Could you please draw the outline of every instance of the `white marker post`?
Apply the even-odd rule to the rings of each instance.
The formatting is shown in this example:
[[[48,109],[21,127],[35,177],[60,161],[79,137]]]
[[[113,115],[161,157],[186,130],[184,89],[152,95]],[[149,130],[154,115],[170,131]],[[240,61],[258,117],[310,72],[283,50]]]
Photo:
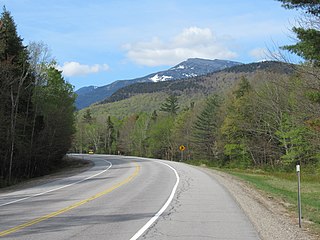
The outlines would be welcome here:
[[[301,228],[301,220],[302,216],[301,205],[301,199],[300,184],[300,164],[298,163],[297,162],[296,169],[298,180],[298,205],[299,221],[299,228]]]

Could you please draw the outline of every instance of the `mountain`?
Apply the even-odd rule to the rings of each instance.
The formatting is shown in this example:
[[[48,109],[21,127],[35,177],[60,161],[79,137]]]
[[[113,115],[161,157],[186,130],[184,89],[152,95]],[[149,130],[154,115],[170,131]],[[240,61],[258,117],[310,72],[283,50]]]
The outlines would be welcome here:
[[[190,58],[167,70],[151,74],[139,79],[143,80],[142,82],[158,82],[170,80],[175,80],[194,77],[204,75],[222,70],[231,67],[243,64],[241,63],[232,61],[222,60],[217,60],[219,59],[212,60],[196,58]]]
[[[209,95],[216,94],[228,96],[228,93],[232,92],[236,84],[244,77],[251,83],[255,85],[266,82],[290,77],[295,73],[296,65],[273,61],[246,64],[229,68],[216,72],[192,78],[182,79],[174,81],[153,82],[139,83],[133,84],[120,89],[107,99],[96,104],[91,105],[89,108],[95,116],[104,116],[109,115],[119,119],[123,119],[131,115],[144,112],[150,114],[155,110],[158,111],[161,105],[169,95],[177,96],[179,104],[181,110],[189,108],[193,103],[197,104],[203,102]],[[82,110],[79,114],[83,114],[86,110]],[[195,111],[199,110],[196,106]]]
[[[79,110],[89,106],[94,103],[102,100],[108,97],[114,93],[116,91],[121,88],[129,85],[134,83],[138,83],[140,81],[135,79],[133,80],[119,80],[107,85],[99,87],[93,87],[93,86],[81,88],[75,92],[77,95],[76,104],[76,108]]]
[[[88,87],[83,87],[78,90],[77,89],[77,94],[80,95],[82,95],[87,94],[91,92],[98,87],[92,86],[86,86]]]
[[[96,87],[92,86],[81,88],[75,92],[78,96],[76,100],[76,105],[77,109],[81,109],[86,107],[94,103],[102,101],[109,97],[118,90],[122,88],[136,83],[153,82],[157,82],[170,81],[188,78],[205,75],[219,71],[223,70],[223,69],[241,65],[242,63],[232,61],[222,60],[217,60],[219,59],[212,60],[196,58],[191,58],[186,60],[167,70],[154,73],[148,75],[143,77],[129,80],[119,80],[107,85],[100,87]]]
[[[230,86],[238,77],[236,76],[246,76],[250,79],[250,74],[260,71],[289,75],[293,73],[295,66],[291,64],[274,61],[265,61],[254,63],[237,65],[204,75],[172,81],[154,82],[135,83],[119,89],[107,98],[99,103],[100,104],[110,103],[120,101],[136,95],[160,92],[179,95],[183,92],[199,92],[206,94],[213,92],[219,88],[220,89]],[[179,67],[178,65],[172,69]]]

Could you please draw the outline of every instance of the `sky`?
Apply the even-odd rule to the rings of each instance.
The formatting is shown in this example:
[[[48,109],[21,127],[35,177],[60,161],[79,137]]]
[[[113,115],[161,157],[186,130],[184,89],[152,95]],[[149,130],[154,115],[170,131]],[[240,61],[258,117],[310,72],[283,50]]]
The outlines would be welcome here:
[[[85,86],[102,86],[118,80],[132,79],[170,68],[189,58],[221,59],[249,63],[272,58],[270,53],[277,52],[279,46],[294,44],[295,40],[291,30],[299,15],[297,11],[284,9],[278,1],[270,0],[122,0],[0,0],[0,5],[5,7],[12,15],[17,26],[18,33],[24,40],[25,46],[32,42],[43,42],[48,46],[66,80],[72,84],[76,90]]]

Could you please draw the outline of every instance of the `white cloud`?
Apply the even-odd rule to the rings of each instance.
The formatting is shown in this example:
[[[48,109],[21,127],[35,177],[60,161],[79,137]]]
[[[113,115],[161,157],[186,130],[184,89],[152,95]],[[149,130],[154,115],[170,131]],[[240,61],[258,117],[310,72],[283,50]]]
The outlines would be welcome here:
[[[127,52],[127,57],[131,60],[139,64],[148,66],[171,65],[175,64],[188,58],[196,58],[194,57],[213,59],[233,59],[238,55],[228,48],[225,42],[228,40],[224,37],[216,37],[209,28],[190,27],[190,28],[185,29],[179,34],[168,41],[164,41],[156,37],[148,42],[140,42],[132,44],[126,44],[124,47]]]
[[[263,48],[254,48],[256,49],[252,49],[249,53],[249,55],[255,59],[256,60],[261,60],[259,61],[265,60],[269,58],[268,55],[269,51],[267,49]]]
[[[255,61],[259,62],[260,61],[268,61],[272,60],[283,61],[287,61],[290,56],[291,55],[287,55],[287,53],[279,49],[276,49],[276,46],[274,49],[258,48],[252,49],[249,53],[250,56],[255,59]]]
[[[109,70],[109,66],[107,64],[103,64],[87,65],[81,64],[78,62],[65,62],[63,66],[58,66],[57,68],[62,71],[63,71],[63,75],[66,76],[70,77],[71,76],[82,76],[94,73],[99,73],[97,72],[105,71]]]

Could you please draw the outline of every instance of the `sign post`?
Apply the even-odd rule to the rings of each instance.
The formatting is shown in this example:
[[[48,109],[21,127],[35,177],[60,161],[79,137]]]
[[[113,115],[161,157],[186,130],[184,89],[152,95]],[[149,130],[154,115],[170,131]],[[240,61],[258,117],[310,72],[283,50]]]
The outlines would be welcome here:
[[[184,145],[180,145],[179,148],[179,149],[181,153],[181,160],[180,160],[182,163],[183,159],[183,152],[185,151],[186,147]]]
[[[300,164],[298,163],[297,162],[296,169],[298,180],[298,205],[299,221],[299,228],[301,228],[301,220],[302,216],[301,205],[301,198],[300,183]]]

